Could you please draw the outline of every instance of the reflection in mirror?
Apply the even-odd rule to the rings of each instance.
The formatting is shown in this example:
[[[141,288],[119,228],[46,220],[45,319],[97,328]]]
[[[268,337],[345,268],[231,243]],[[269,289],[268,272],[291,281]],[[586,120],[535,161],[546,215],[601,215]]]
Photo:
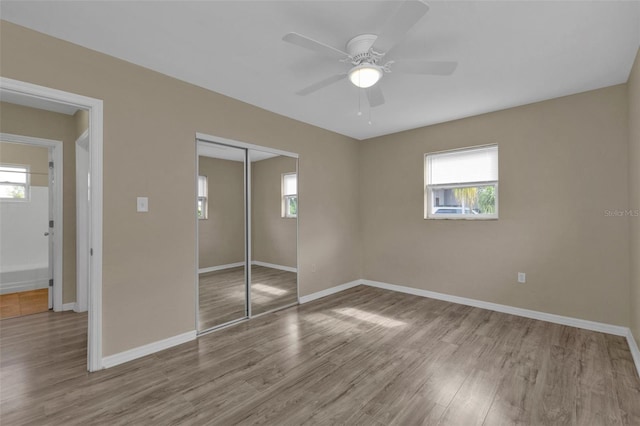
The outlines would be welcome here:
[[[199,259],[198,274],[198,331],[203,331],[247,316],[245,263],[245,187],[244,178],[245,150],[208,143],[198,143],[198,197],[197,202]]]
[[[297,159],[284,156],[277,156],[259,151],[249,150],[251,162],[251,237],[252,260],[250,289],[251,293],[251,314],[256,315],[289,305],[297,303],[297,215],[298,205],[297,182]]]

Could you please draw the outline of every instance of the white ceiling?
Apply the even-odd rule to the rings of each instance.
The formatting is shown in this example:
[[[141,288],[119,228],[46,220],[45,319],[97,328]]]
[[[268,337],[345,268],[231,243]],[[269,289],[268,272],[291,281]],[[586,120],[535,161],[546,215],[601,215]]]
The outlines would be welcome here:
[[[346,80],[304,97],[296,95],[296,91],[333,74],[343,72],[348,68],[343,64],[282,41],[282,36],[289,32],[297,32],[342,49],[350,38],[361,33],[375,33],[398,6],[398,1],[253,1],[107,2],[3,1],[0,5],[2,19],[108,54],[292,118],[359,139],[377,136],[626,82],[640,42],[640,1],[431,1],[429,12],[387,57],[391,59],[457,60],[459,64],[455,73],[450,77],[386,74],[380,82],[386,99],[386,104],[371,110],[371,125],[366,98],[362,98],[362,116],[358,116],[359,91]]]

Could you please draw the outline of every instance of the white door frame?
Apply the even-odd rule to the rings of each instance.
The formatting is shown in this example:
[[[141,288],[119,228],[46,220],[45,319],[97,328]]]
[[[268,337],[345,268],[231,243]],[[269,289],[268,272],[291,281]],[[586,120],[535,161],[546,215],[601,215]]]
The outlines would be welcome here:
[[[87,204],[91,201],[88,195],[88,176],[90,156],[89,145],[89,132],[87,128],[75,142],[76,201],[76,300],[74,311],[79,312],[84,312],[88,310],[88,287],[90,266],[89,262],[90,258],[89,254],[91,246],[88,231],[88,214],[91,207]]]
[[[53,242],[53,310],[59,312],[63,310],[63,296],[62,292],[63,282],[63,276],[62,272],[63,264],[63,145],[62,141],[53,140],[6,133],[0,133],[0,140],[3,142],[15,143],[46,148],[51,150],[51,160],[54,164],[53,173],[53,177],[54,181],[53,188],[49,188],[53,193],[53,212],[50,212],[49,217],[53,217],[54,225],[52,238]],[[47,227],[48,232],[52,231]]]
[[[9,93],[20,96],[43,99],[61,104],[71,105],[89,111],[89,127],[90,169],[91,183],[89,193],[91,198],[89,223],[91,248],[93,252],[90,261],[90,268],[88,330],[88,341],[87,354],[89,371],[96,371],[103,368],[102,344],[102,273],[103,187],[103,101],[88,97],[12,79],[0,76],[0,92]]]

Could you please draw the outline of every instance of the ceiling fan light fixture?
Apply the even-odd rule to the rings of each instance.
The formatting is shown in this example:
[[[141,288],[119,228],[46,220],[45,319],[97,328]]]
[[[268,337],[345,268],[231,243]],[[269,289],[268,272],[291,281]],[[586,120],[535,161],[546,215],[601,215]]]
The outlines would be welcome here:
[[[366,63],[355,66],[349,72],[349,78],[352,83],[356,86],[360,88],[368,88],[374,85],[379,81],[383,74],[381,68],[374,64]]]

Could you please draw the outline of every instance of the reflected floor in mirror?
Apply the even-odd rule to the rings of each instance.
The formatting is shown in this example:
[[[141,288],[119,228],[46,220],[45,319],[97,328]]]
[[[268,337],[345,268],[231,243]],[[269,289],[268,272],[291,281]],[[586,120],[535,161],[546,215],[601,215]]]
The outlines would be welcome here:
[[[200,274],[199,279],[199,308],[198,329],[202,331],[235,320],[245,317],[245,300],[244,267],[238,267],[218,271]],[[260,266],[252,265],[252,309],[254,315],[265,312],[297,302],[297,292],[296,287],[297,277],[296,273]]]
[[[246,317],[246,312],[244,266],[206,273],[199,274],[199,297],[198,330],[203,331],[222,324]]]
[[[273,310],[283,306],[290,305],[297,302],[297,273],[260,266],[252,265],[252,278],[251,293],[252,315],[255,315]]]

